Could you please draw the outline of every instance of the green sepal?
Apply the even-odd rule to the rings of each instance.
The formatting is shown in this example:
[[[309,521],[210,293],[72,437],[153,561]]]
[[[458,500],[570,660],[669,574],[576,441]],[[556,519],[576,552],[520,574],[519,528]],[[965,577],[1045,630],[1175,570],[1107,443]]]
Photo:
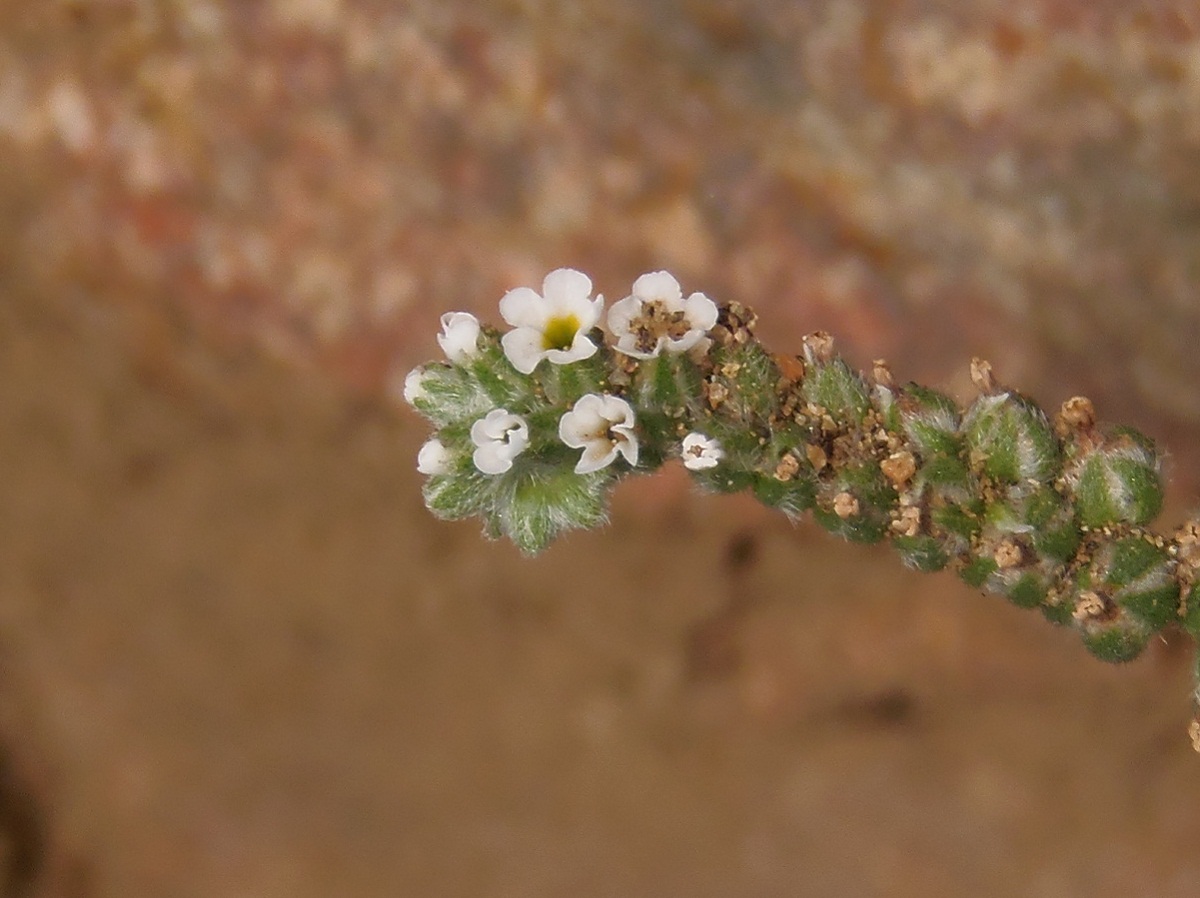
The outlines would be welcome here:
[[[423,494],[426,505],[435,516],[445,520],[457,520],[482,513],[493,505],[496,483],[494,477],[484,475],[473,468],[468,471],[456,472],[452,474],[431,476],[424,485]]]
[[[964,565],[958,572],[961,579],[969,585],[975,588],[982,588],[992,574],[999,568],[993,558],[983,557],[980,558],[973,558]]]
[[[681,412],[687,404],[677,376],[677,371],[673,356],[663,355],[641,362],[640,371],[644,379],[643,396],[644,405],[656,408],[666,413]]]
[[[819,508],[814,508],[813,513],[815,520],[829,532],[852,542],[867,544],[879,543],[887,533],[887,523],[871,516],[861,515],[844,519],[833,512]]]
[[[1115,602],[1149,627],[1158,630],[1177,619],[1179,602],[1179,585],[1172,575],[1172,562],[1166,550],[1141,537],[1129,536],[1105,545],[1089,567],[1080,573],[1081,586],[1103,590]]]
[[[412,407],[434,424],[440,427],[458,421],[478,418],[495,407],[493,401],[466,369],[444,362],[434,362],[421,367],[421,394],[411,400]]]
[[[1081,534],[1071,505],[1052,488],[1047,487],[1035,491],[1023,501],[1024,521],[1033,528],[1032,535],[1033,547],[1040,556],[1062,562],[1072,557],[1077,549],[1081,538]]]
[[[756,342],[742,345],[716,348],[712,353],[713,366],[712,381],[726,388],[729,394],[720,405],[719,413],[724,417],[746,424],[767,421],[778,405],[776,387],[781,375],[778,367],[768,352]]]
[[[650,469],[658,468],[671,457],[671,448],[678,444],[679,419],[650,408],[638,408],[636,412],[639,437],[639,467]]]
[[[947,533],[965,540],[971,540],[980,532],[981,524],[979,517],[960,505],[952,503],[931,508],[929,513],[931,524]]]
[[[902,429],[902,417],[897,395],[893,388],[876,384],[870,389],[870,396],[875,409],[879,416],[880,423],[887,431],[896,432]]]
[[[981,396],[972,404],[963,421],[963,432],[972,451],[981,458],[983,471],[998,482],[1019,483],[1030,481],[1049,482],[1058,474],[1060,462],[1060,446],[1048,420],[1040,408],[1020,395],[1011,393]]]
[[[1057,603],[1046,601],[1039,607],[1045,619],[1056,626],[1065,626],[1073,623],[1073,605],[1069,602],[1064,600]]]
[[[933,572],[943,570],[949,562],[949,557],[939,540],[931,536],[918,536],[906,537],[902,536],[894,538],[893,542],[903,561],[908,567],[925,572]]]
[[[606,488],[613,478],[607,471],[579,476],[573,472],[538,465],[525,469],[516,474],[506,475],[489,518],[490,529],[497,528],[525,554],[532,555],[541,551],[562,532],[569,529],[588,529],[602,525],[607,519],[605,503]]]
[[[1155,587],[1124,593],[1119,600],[1121,605],[1156,630],[1160,629],[1177,620],[1179,604],[1179,586],[1173,582]]]
[[[1041,606],[1047,595],[1047,588],[1042,576],[1032,571],[1025,571],[1007,590],[1006,597],[1016,605],[1023,608],[1033,608]]]
[[[757,474],[751,472],[737,469],[729,465],[719,464],[714,468],[698,472],[691,472],[694,480],[698,482],[706,490],[719,493],[736,493],[750,488],[755,482]]]
[[[1156,517],[1163,505],[1163,486],[1158,472],[1159,462],[1152,443],[1141,434],[1126,428],[1113,430],[1113,435],[1100,447],[1088,453],[1078,462],[1079,468],[1075,485],[1075,497],[1081,523],[1096,528],[1123,522],[1143,525]]]
[[[949,489],[962,491],[969,490],[971,483],[971,475],[965,463],[958,456],[935,455],[926,458],[917,475],[920,482],[939,489]]]
[[[1187,632],[1194,637],[1200,638],[1200,582],[1192,585],[1188,592],[1185,604],[1183,625]]]
[[[840,421],[861,421],[870,409],[870,394],[866,382],[841,359],[837,358],[825,363],[817,363],[812,366],[803,383],[802,392],[806,401],[825,410]]]
[[[1108,554],[1104,582],[1111,586],[1118,587],[1126,586],[1152,570],[1156,566],[1166,566],[1170,557],[1165,552],[1147,540],[1139,537],[1125,537],[1111,544]]]
[[[868,461],[855,463],[847,462],[838,469],[833,479],[819,481],[818,488],[821,499],[813,510],[814,518],[828,531],[854,542],[875,543],[883,539],[890,525],[890,513],[897,500],[895,489],[884,479],[877,463]],[[834,498],[841,492],[847,492],[859,502],[859,513],[847,518],[841,518],[832,509]]]
[[[791,518],[797,518],[812,507],[815,501],[816,489],[815,483],[802,475],[788,481],[782,481],[769,474],[761,474],[754,476],[753,491],[756,498],[765,505],[780,510]]]
[[[1091,622],[1085,625],[1081,632],[1084,645],[1096,658],[1111,663],[1123,663],[1135,659],[1145,648],[1152,634],[1151,630],[1130,615],[1122,614],[1112,621],[1100,622]]]
[[[901,415],[901,420],[905,433],[921,455],[926,456],[938,455],[952,457],[959,455],[963,445],[963,439],[959,431],[960,423],[960,412],[954,400],[941,392],[909,382],[897,402]]]
[[[530,376],[524,375],[515,369],[502,350],[499,333],[494,327],[483,325],[477,354],[466,363],[465,368],[479,387],[490,399],[494,408],[515,406],[526,403],[533,391],[536,378],[544,376],[544,369],[551,364],[544,359]]]

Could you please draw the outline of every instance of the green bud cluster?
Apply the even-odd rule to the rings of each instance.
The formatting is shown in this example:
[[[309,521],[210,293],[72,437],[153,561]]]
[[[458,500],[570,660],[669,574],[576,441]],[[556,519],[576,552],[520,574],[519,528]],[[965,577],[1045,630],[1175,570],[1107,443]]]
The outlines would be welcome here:
[[[1088,400],[1076,396],[1051,417],[1026,396],[998,384],[985,361],[971,364],[978,395],[965,407],[940,392],[915,384],[898,385],[882,361],[859,373],[836,354],[828,334],[811,334],[799,356],[775,356],[756,338],[754,313],[736,303],[716,307],[715,322],[689,332],[686,351],[630,351],[621,347],[653,347],[656,335],[679,336],[688,325],[677,303],[621,320],[628,336],[610,346],[598,326],[583,334],[595,351],[565,363],[539,362],[528,375],[516,370],[500,332],[483,326],[473,346],[453,361],[429,364],[410,375],[407,398],[437,429],[438,462],[429,466],[424,498],[433,513],[447,519],[481,516],[488,536],[509,536],[525,553],[537,553],[564,530],[605,522],[608,492],[620,479],[680,458],[702,489],[718,492],[750,491],[762,502],[795,519],[809,511],[824,529],[858,543],[891,542],[906,565],[924,571],[951,570],[972,587],[1004,596],[1020,607],[1040,610],[1051,622],[1076,628],[1089,652],[1107,662],[1136,658],[1156,632],[1177,625],[1200,638],[1200,523],[1193,522],[1167,537],[1146,529],[1163,504],[1160,458],[1151,440],[1130,428],[1101,427]],[[478,435],[481,419],[498,408],[508,415],[507,445]],[[495,445],[505,471],[485,473]]]

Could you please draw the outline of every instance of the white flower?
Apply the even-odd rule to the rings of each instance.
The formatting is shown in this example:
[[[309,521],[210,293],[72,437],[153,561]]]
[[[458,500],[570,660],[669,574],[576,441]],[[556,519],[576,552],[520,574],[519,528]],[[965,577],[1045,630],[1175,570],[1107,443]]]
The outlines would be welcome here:
[[[460,364],[475,356],[478,351],[478,339],[480,332],[480,323],[472,314],[463,312],[448,312],[441,316],[442,333],[437,336],[437,341],[450,361]]]
[[[559,423],[559,437],[568,447],[585,449],[575,468],[575,473],[582,474],[597,471],[610,465],[620,453],[631,466],[636,466],[638,458],[638,440],[634,430],[635,414],[630,404],[617,396],[591,393],[581,397],[570,411],[562,416]]]
[[[524,451],[528,444],[529,436],[528,426],[520,416],[510,413],[505,409],[494,409],[483,418],[474,422],[469,435],[476,448],[473,454],[474,464],[481,472],[492,475],[506,473],[513,465],[513,459]]]
[[[640,276],[634,283],[631,295],[614,304],[608,314],[608,328],[617,339],[616,350],[637,358],[653,358],[662,352],[681,353],[693,348],[717,322],[718,312],[716,304],[702,293],[692,293],[685,301],[678,281],[666,271],[658,271]]]
[[[713,468],[717,465],[720,459],[724,457],[724,452],[717,440],[696,432],[691,432],[684,437],[682,445],[682,454],[684,465],[688,470],[697,471]]]
[[[418,400],[426,398],[427,394],[424,387],[425,373],[424,368],[415,368],[406,375],[403,387],[403,397],[408,404],[412,405]]]
[[[451,453],[438,439],[434,438],[424,443],[419,450],[417,458],[417,469],[420,473],[428,475],[444,475],[450,472]]]
[[[503,335],[501,342],[505,354],[514,367],[523,374],[530,374],[544,358],[555,364],[566,364],[591,357],[598,347],[585,335],[598,321],[603,308],[603,296],[589,299],[592,287],[590,279],[579,271],[563,268],[551,272],[544,278],[542,295],[525,286],[508,291],[500,301],[501,316],[515,329]]]

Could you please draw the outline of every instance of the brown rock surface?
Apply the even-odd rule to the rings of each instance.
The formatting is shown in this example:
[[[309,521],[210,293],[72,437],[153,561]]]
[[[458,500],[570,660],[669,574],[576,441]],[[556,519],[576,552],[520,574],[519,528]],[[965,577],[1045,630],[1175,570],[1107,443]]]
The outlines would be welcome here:
[[[886,354],[895,372],[966,392],[972,354],[1049,406],[1086,392],[1102,417],[1138,425],[1173,451],[1175,517],[1200,483],[1199,315],[1194,163],[1200,144],[1200,24],[1187,4],[738,2],[548,4],[326,0],[162,3],[13,0],[0,5],[0,797],[0,865],[36,896],[578,895],[1198,896],[1200,769],[1187,744],[1187,654],[1173,642],[1122,668],[1092,662],[1073,636],[943,577],[907,573],[886,552],[845,546],[735,500],[691,497],[678,471],[619,494],[612,529],[570,537],[536,562],[424,514],[412,464],[421,424],[384,400],[386,376],[432,355],[434,319],[449,307],[493,315],[500,292],[563,263],[588,269],[611,300],[642,270],[670,266],[688,287],[755,306],[761,332],[784,351],[824,327],[860,362]]]

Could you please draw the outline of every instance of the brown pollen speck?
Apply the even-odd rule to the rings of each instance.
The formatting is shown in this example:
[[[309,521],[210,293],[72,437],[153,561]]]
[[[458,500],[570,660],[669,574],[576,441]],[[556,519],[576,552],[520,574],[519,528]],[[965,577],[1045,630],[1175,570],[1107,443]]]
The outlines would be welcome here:
[[[1194,568],[1200,568],[1200,521],[1189,521],[1179,528],[1174,536],[1177,545],[1176,556],[1180,562]]]
[[[845,519],[855,516],[859,513],[860,509],[859,502],[853,495],[848,492],[841,492],[834,497],[833,506],[834,513],[840,518]]]
[[[901,450],[893,453],[880,462],[880,469],[895,488],[900,489],[912,478],[916,471],[916,464],[914,456],[906,450]]]
[[[998,568],[1002,570],[1019,566],[1024,558],[1024,552],[1022,546],[1013,540],[1007,538],[1000,541],[993,552],[993,558]]]
[[[803,337],[803,341],[805,356],[810,362],[823,363],[830,361],[834,355],[834,337],[826,331],[817,331]]]
[[[826,466],[828,459],[827,455],[824,449],[818,445],[814,444],[805,444],[805,452],[808,460],[815,471],[820,471]]]
[[[1056,421],[1060,433],[1064,434],[1074,430],[1087,431],[1093,428],[1097,420],[1094,405],[1088,398],[1081,396],[1075,396],[1062,403]]]
[[[706,399],[711,408],[715,409],[722,405],[729,395],[729,391],[722,383],[711,381],[705,384]]]
[[[1198,717],[1189,724],[1188,733],[1191,740],[1193,749],[1197,752],[1200,752],[1200,717]]]
[[[976,357],[972,359],[970,366],[970,375],[972,381],[981,394],[988,395],[995,394],[998,390],[997,383],[993,374],[991,363],[981,358]]]
[[[780,460],[776,468],[774,475],[777,480],[784,482],[790,481],[799,472],[799,461],[790,453],[783,456]]]
[[[909,537],[915,536],[919,533],[921,513],[919,508],[915,506],[908,506],[899,510],[895,518],[890,525],[891,530],[900,536]]]
[[[1086,591],[1081,593],[1072,614],[1073,619],[1077,622],[1094,621],[1110,617],[1114,609],[1110,601],[1093,591]]]
[[[891,388],[895,386],[893,375],[885,359],[875,359],[872,364],[872,377],[875,383],[882,387]]]
[[[774,360],[779,369],[785,385],[795,384],[803,381],[805,374],[805,366],[803,360],[797,356],[775,355]]]

